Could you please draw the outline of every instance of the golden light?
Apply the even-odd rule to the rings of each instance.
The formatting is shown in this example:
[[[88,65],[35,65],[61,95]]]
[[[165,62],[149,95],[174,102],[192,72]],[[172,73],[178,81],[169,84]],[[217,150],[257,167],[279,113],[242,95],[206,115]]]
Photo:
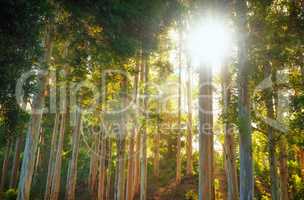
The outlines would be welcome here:
[[[192,62],[201,64],[216,65],[223,61],[223,59],[229,55],[232,48],[232,32],[225,23],[215,19],[204,20],[204,23],[197,24],[197,25],[189,29],[189,31],[186,37],[187,45],[187,50],[190,56],[191,56]]]

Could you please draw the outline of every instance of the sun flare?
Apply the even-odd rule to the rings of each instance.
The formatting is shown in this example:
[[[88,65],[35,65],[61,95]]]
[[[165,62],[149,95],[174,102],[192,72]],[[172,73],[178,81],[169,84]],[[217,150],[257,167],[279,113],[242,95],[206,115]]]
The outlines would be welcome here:
[[[225,23],[219,21],[213,20],[208,20],[203,23],[201,23],[189,29],[188,33],[186,37],[187,46],[187,50],[191,58],[194,63],[205,64],[216,65],[222,62],[224,58],[228,56],[232,48],[232,35],[231,31]]]

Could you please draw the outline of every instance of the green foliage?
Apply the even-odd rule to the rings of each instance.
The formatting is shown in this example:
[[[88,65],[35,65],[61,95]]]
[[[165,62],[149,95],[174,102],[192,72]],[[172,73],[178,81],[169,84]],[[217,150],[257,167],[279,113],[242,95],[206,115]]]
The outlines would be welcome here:
[[[188,191],[185,195],[185,200],[198,200],[198,195],[195,191],[192,190]]]
[[[294,189],[293,191],[295,191],[294,195],[294,199],[301,200],[303,200],[304,198],[304,183],[302,178],[297,175],[293,175],[291,178],[291,182]]]
[[[17,198],[17,190],[13,189],[10,189],[6,191],[4,196],[4,200],[16,200]]]

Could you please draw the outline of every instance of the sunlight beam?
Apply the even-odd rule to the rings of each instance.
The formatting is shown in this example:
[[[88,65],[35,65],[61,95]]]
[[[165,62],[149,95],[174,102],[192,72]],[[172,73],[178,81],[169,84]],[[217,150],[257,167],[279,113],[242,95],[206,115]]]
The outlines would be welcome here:
[[[209,64],[213,66],[218,64],[222,62],[226,58],[230,52],[232,48],[232,36],[231,31],[225,23],[214,19],[204,20],[204,23],[197,24],[190,29],[187,35],[186,42],[187,43],[186,47],[191,59],[194,64]]]

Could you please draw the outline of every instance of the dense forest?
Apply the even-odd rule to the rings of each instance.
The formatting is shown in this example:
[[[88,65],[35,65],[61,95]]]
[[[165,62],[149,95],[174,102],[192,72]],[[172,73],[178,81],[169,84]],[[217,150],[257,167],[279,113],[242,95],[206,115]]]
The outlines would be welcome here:
[[[0,2],[0,167],[0,200],[77,200],[150,200],[253,200],[300,200],[304,198],[304,0],[78,0],[12,0]]]

